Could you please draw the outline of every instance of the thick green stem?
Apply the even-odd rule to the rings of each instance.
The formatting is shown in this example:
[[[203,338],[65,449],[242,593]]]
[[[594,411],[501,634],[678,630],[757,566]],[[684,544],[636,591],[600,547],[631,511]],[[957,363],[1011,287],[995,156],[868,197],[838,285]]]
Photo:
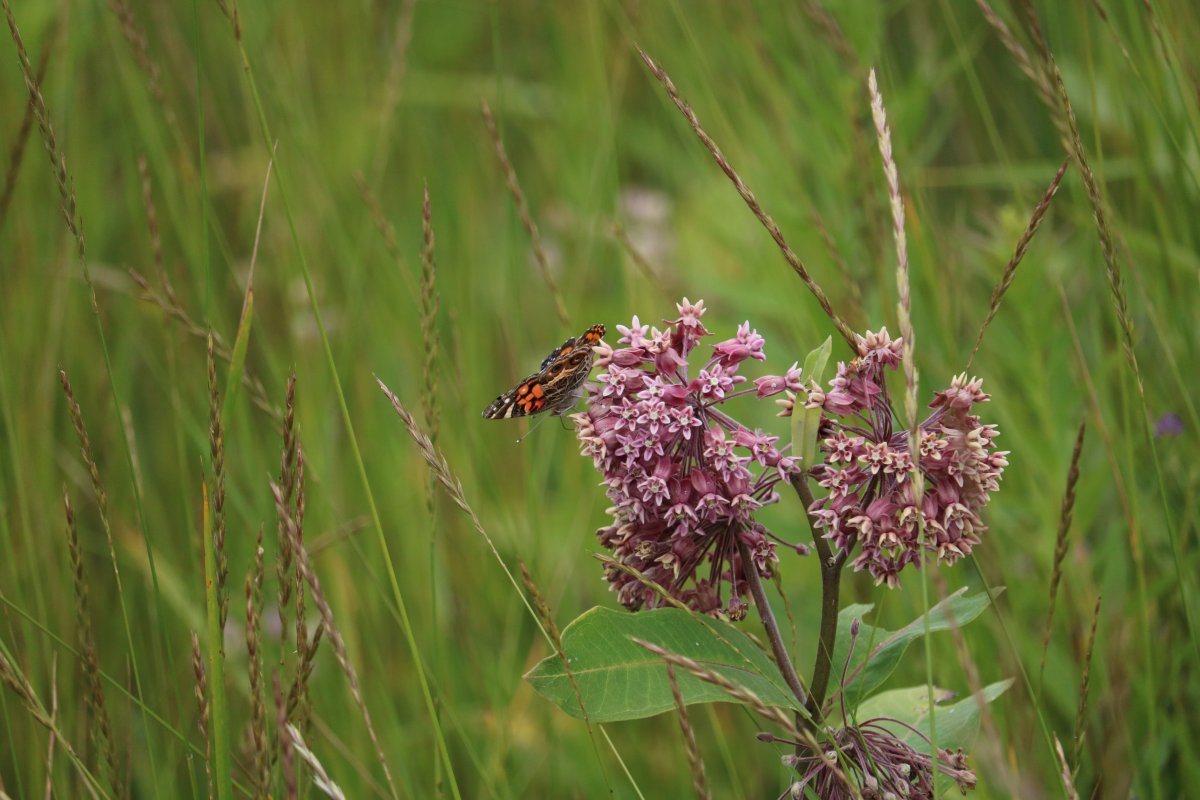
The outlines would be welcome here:
[[[828,541],[819,534],[813,515],[807,510],[812,507],[814,500],[804,475],[793,478],[792,484],[805,508],[813,538],[814,546],[819,557],[822,582],[822,596],[819,638],[807,706],[814,723],[819,723],[823,718],[822,708],[825,699],[832,667],[832,658],[837,632],[840,592],[840,580],[847,553],[843,551],[835,556]]]
[[[780,670],[785,680],[801,705],[807,705],[808,696],[796,671],[767,598],[757,567],[746,545],[739,540],[738,545],[744,571],[748,580],[753,598]],[[801,721],[798,714],[798,723]]]

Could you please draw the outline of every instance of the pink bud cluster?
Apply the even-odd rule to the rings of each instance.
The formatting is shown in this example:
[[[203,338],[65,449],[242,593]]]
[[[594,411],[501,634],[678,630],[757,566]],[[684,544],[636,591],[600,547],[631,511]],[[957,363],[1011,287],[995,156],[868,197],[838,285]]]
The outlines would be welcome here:
[[[911,562],[920,566],[921,534],[919,526],[923,524],[924,549],[949,564],[970,553],[986,528],[979,513],[998,486],[1009,454],[995,449],[996,426],[981,424],[979,417],[970,413],[975,404],[989,400],[979,379],[956,376],[947,390],[935,393],[931,415],[919,424],[918,460],[924,484],[919,510],[915,501],[913,460],[909,445],[909,431],[898,421],[889,400],[885,372],[899,365],[903,340],[890,338],[885,329],[859,337],[859,357],[847,364],[841,362],[828,390],[810,389],[805,407],[822,409],[821,442],[824,463],[813,467],[810,473],[828,493],[808,509],[818,518],[817,525],[841,552],[860,550],[851,563],[856,570],[867,569],[877,582],[896,588],[900,571]]]
[[[748,586],[741,555],[744,546],[761,575],[769,577],[777,542],[804,553],[807,548],[782,543],[754,520],[754,511],[778,499],[776,483],[789,480],[798,467],[775,437],[746,427],[718,408],[730,398],[743,395],[762,397],[803,388],[795,365],[786,375],[759,378],[752,387],[736,388],[748,380],[738,370],[746,360],[765,360],[763,338],[745,322],[734,337],[715,344],[700,369],[692,374],[689,363],[701,338],[710,335],[701,322],[705,304],[684,299],[677,307],[678,315],[661,330],[642,324],[635,315],[630,326],[617,325],[623,347],[597,346],[598,382],[589,386],[586,411],[573,415],[582,454],[592,458],[611,502],[612,523],[596,532],[600,541],[626,570],[610,565],[605,576],[623,604],[631,609],[663,605],[654,583],[698,612],[742,618]],[[729,586],[728,601],[722,600],[724,584]]]

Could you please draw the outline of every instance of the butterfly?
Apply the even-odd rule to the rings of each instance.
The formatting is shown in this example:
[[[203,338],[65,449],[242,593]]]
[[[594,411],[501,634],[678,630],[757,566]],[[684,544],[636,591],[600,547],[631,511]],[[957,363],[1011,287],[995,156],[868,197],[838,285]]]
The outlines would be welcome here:
[[[606,331],[604,324],[596,324],[580,335],[566,340],[543,360],[538,371],[519,382],[512,390],[499,396],[483,411],[482,416],[487,419],[506,419],[550,411],[560,416],[573,407],[581,395],[580,389],[590,373],[594,358],[593,347],[599,344]]]

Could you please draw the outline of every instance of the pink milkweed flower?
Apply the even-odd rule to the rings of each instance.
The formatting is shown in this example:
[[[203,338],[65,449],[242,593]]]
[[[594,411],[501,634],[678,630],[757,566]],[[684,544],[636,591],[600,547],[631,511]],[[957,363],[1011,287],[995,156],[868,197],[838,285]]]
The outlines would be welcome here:
[[[926,556],[950,564],[969,554],[987,528],[979,513],[999,486],[1009,453],[995,450],[996,426],[984,424],[971,412],[975,404],[991,399],[982,390],[982,381],[962,374],[954,377],[949,388],[936,393],[930,405],[934,412],[920,423],[916,464],[909,449],[909,432],[896,424],[884,373],[899,366],[904,343],[881,330],[858,337],[859,358],[840,364],[828,391],[810,390],[806,407],[823,409],[820,446],[825,461],[810,472],[829,494],[815,501],[810,509],[823,533],[842,552],[858,551],[851,563],[855,570],[867,570],[877,582],[897,587],[901,570],[911,563],[920,566]],[[912,477],[918,464],[924,479],[924,493],[919,504],[914,501]]]
[[[612,550],[616,561],[639,572],[641,579],[617,568],[606,569],[606,577],[622,603],[632,609],[661,606],[664,601],[651,584],[656,584],[698,612],[738,619],[745,615],[748,584],[742,546],[764,577],[770,577],[778,543],[803,555],[808,548],[780,541],[753,518],[760,507],[778,500],[777,483],[790,480],[798,468],[776,437],[747,428],[719,408],[735,396],[757,394],[757,389],[736,389],[748,379],[735,372],[743,360],[763,360],[765,340],[745,322],[734,337],[720,344],[692,378],[688,360],[701,338],[710,335],[700,319],[705,314],[704,302],[685,299],[677,305],[678,314],[663,331],[652,330],[635,316],[630,326],[617,325],[623,347],[602,351],[606,369],[588,389],[586,411],[573,415],[582,452],[602,475],[613,523],[596,531],[601,545]],[[779,386],[800,391],[799,371],[794,364]]]

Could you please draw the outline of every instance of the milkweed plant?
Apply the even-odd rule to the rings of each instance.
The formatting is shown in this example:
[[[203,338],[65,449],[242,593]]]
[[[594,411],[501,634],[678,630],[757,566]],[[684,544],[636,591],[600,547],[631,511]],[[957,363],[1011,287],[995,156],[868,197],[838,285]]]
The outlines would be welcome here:
[[[986,610],[992,593],[951,592],[906,627],[893,632],[862,621],[870,606],[844,604],[841,579],[846,570],[864,573],[886,591],[967,558],[989,531],[983,515],[1008,466],[1008,452],[997,448],[998,428],[980,414],[990,399],[979,379],[962,372],[933,394],[919,420],[902,205],[883,104],[871,73],[872,108],[892,204],[897,246],[900,336],[884,328],[855,334],[836,315],[802,266],[797,270],[829,313],[850,352],[832,366],[832,338],[789,367],[768,370],[766,339],[747,321],[722,338],[706,315],[705,302],[683,298],[672,312],[615,326],[619,336],[594,348],[598,373],[586,387],[584,408],[571,416],[582,455],[591,461],[608,502],[607,523],[597,530],[605,579],[624,611],[592,609],[563,630],[559,654],[544,660],[526,676],[535,688],[569,713],[597,722],[643,717],[675,709],[687,734],[687,705],[713,701],[742,702],[769,724],[757,740],[777,748],[785,773],[780,798],[934,798],[945,788],[973,789],[977,779],[965,752],[984,705],[1007,688],[1007,681],[978,689],[954,704],[933,683],[901,690],[883,688],[910,643],[934,631],[966,624]],[[821,621],[805,648],[814,662],[806,681],[782,635],[766,587],[811,579],[821,576]],[[660,68],[642,54],[647,64],[767,229],[778,232]],[[779,423],[768,430],[742,423],[751,404],[772,402]],[[759,512],[772,503],[785,507],[786,530],[766,526]],[[753,614],[762,622],[767,644],[763,648],[738,624]],[[703,797],[703,764],[688,733],[688,752]],[[793,269],[800,263],[776,235]]]

